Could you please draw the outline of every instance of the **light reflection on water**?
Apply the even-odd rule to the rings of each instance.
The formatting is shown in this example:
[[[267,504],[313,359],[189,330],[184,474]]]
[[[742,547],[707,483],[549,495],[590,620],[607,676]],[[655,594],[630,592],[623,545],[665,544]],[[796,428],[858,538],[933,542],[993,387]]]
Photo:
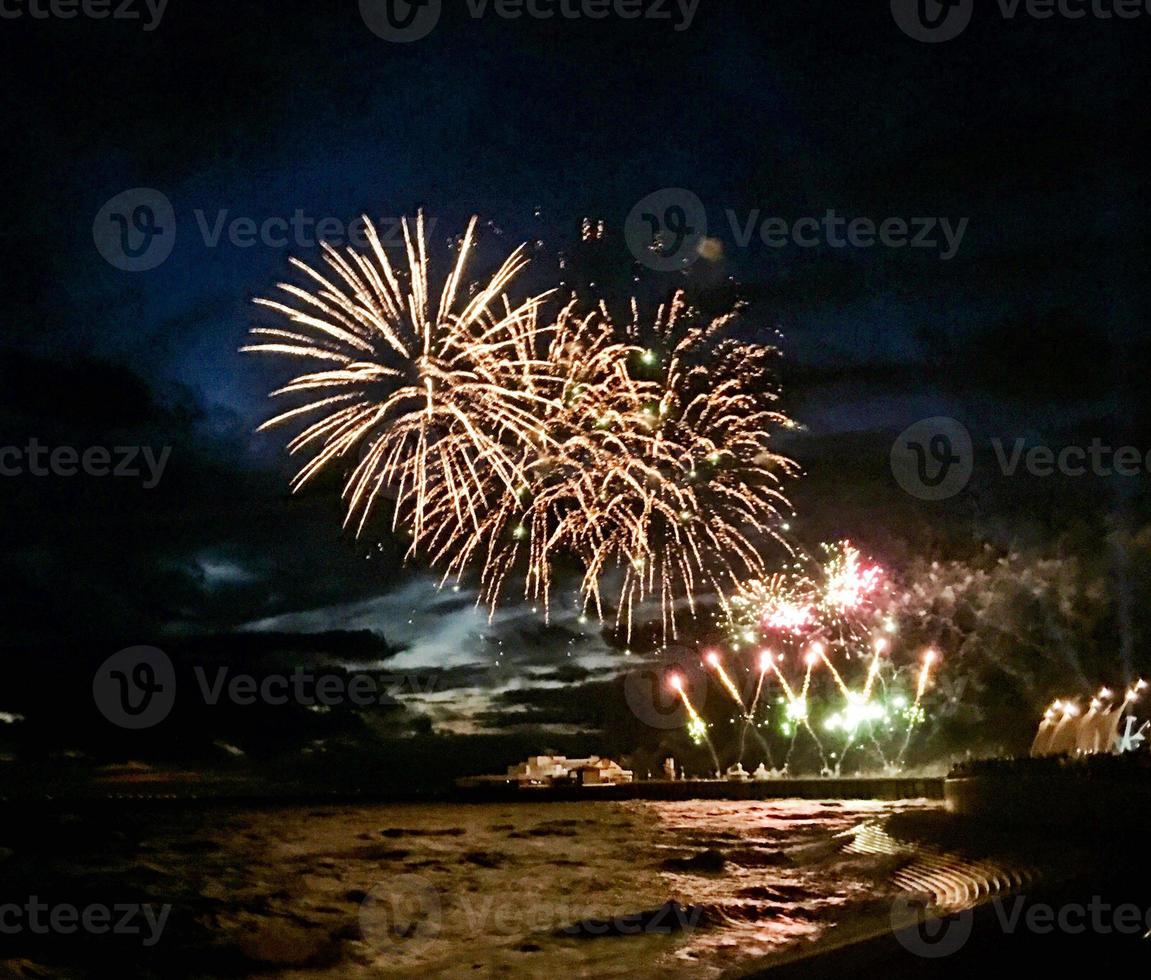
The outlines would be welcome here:
[[[892,861],[888,856],[848,854],[842,832],[902,810],[934,808],[928,802],[690,801],[563,804],[378,807],[327,813],[284,812],[244,826],[249,846],[260,840],[244,868],[248,878],[274,880],[273,866],[301,871],[281,905],[321,918],[356,891],[371,893],[365,912],[356,910],[363,935],[344,943],[339,962],[330,968],[292,971],[290,977],[365,976],[523,976],[620,977],[713,976],[750,966],[770,954],[822,937],[839,922],[868,915],[882,919],[890,907]],[[644,934],[583,939],[555,935],[562,928],[586,918],[608,919],[657,908],[672,899],[699,914],[698,926],[673,936]]]
[[[124,812],[109,823],[99,816],[72,816],[65,827],[70,856],[66,866],[40,856],[59,846],[59,833],[30,834],[4,868],[27,893],[70,895],[93,889],[172,906],[169,928],[156,948],[136,951],[141,975],[218,975],[217,964],[226,964],[229,975],[273,974],[286,980],[428,976],[459,977],[711,977],[745,971],[771,955],[834,935],[844,926],[889,922],[896,873],[951,886],[958,880],[950,862],[918,865],[890,852],[887,837],[850,833],[902,811],[937,809],[937,803],[854,801],[611,802],[374,806]],[[626,935],[575,938],[560,931],[585,919],[613,920],[660,908],[670,901],[681,903],[662,925],[682,914],[691,927],[670,936],[632,930]],[[29,940],[18,949],[22,967],[39,971],[42,950]],[[53,945],[51,963],[71,954]]]

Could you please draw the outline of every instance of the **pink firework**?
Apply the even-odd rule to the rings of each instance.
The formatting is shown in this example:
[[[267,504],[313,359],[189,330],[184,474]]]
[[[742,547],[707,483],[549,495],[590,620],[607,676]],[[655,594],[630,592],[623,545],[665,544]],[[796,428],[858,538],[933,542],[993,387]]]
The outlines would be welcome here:
[[[832,556],[825,567],[826,585],[824,595],[824,601],[828,608],[840,614],[859,609],[876,594],[884,572],[879,566],[866,564],[861,558],[860,553],[846,540],[832,549]]]

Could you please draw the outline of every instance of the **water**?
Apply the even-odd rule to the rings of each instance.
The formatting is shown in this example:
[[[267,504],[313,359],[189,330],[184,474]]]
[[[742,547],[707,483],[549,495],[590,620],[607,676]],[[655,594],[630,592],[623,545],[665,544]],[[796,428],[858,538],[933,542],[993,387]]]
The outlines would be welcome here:
[[[9,862],[18,879],[22,864],[39,895],[63,900],[76,888],[173,904],[169,925],[153,950],[116,946],[115,961],[129,977],[133,967],[169,976],[276,970],[291,978],[411,976],[708,977],[749,969],[768,956],[828,938],[845,924],[887,917],[894,889],[890,856],[850,853],[843,832],[907,809],[931,809],[935,804],[920,802],[705,801],[626,803],[423,805],[191,813],[115,819],[108,827],[77,818],[70,823],[68,864],[52,870],[38,860],[34,843]],[[555,933],[586,918],[608,919],[657,908],[671,899],[693,909],[695,926],[675,935],[636,935],[576,938]],[[21,963],[89,965],[94,946],[55,945],[18,951]],[[703,868],[681,862],[704,853]],[[53,832],[45,831],[44,853],[51,853]],[[0,974],[11,952],[0,945]],[[721,869],[712,851],[726,856]]]

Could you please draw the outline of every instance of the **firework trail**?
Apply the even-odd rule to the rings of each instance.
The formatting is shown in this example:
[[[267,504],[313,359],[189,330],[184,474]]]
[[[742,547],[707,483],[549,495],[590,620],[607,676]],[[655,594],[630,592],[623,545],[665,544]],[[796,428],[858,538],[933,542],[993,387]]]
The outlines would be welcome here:
[[[758,654],[762,683],[777,682],[783,695],[781,729],[790,740],[787,758],[790,762],[801,729],[813,738],[827,769],[823,744],[812,725],[818,717],[822,731],[841,740],[835,770],[840,771],[848,754],[866,745],[883,768],[901,764],[915,730],[924,718],[923,702],[939,658],[935,650],[927,650],[920,662],[899,663],[891,657],[896,630],[883,569],[865,559],[848,541],[824,547],[824,558],[812,567],[801,561],[769,579],[749,581],[725,600],[726,625],[732,648],[771,646]],[[790,683],[785,667],[794,664]]]
[[[720,768],[720,763],[716,752],[707,732],[707,725],[692,703],[684,687],[683,675],[673,674],[668,682],[670,686],[680,697],[689,716],[688,733],[697,744],[706,743],[710,752],[717,773]]]
[[[754,726],[754,715],[762,687],[763,673],[760,673],[753,695],[750,708],[745,704],[742,693],[726,669],[718,652],[713,650],[704,654],[704,664],[715,672],[732,701],[739,710],[740,722],[739,754],[737,759],[742,760],[747,735],[749,730],[753,732],[769,760],[771,756],[770,749]]]

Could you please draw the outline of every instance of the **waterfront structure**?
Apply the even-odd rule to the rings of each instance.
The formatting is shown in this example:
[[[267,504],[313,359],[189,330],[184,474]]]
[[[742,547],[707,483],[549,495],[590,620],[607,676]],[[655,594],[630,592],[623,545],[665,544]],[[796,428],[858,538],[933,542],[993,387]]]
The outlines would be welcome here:
[[[558,783],[571,782],[583,785],[607,785],[632,782],[635,774],[612,760],[597,756],[580,759],[569,759],[563,756],[544,755],[531,757],[524,762],[507,767],[507,780],[524,785],[554,785]]]

